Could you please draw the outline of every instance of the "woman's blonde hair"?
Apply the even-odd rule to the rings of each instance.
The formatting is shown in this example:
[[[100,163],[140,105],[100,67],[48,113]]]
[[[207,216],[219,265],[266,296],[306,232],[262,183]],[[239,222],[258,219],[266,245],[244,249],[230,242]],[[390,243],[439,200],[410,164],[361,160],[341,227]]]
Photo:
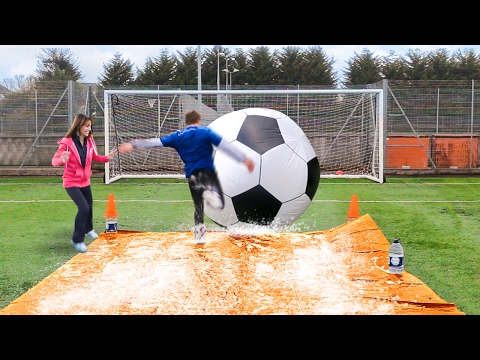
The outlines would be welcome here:
[[[85,125],[86,122],[91,121],[91,125],[93,125],[93,120],[91,117],[84,114],[77,114],[74,119],[73,123],[71,127],[68,131],[65,136],[66,138],[70,138],[74,135],[78,134],[80,130],[81,127]],[[92,128],[88,136],[90,138],[93,134],[93,128]]]

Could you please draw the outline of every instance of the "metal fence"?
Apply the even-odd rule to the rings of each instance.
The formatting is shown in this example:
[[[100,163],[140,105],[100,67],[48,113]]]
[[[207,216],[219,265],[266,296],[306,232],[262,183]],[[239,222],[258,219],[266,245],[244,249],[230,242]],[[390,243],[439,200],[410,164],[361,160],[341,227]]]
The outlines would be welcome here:
[[[480,81],[384,81],[383,86],[386,94],[385,139],[385,169],[404,169],[439,170],[444,169],[459,170],[469,170],[478,169],[479,148],[478,137],[480,130]]]
[[[362,88],[381,87],[385,92],[385,169],[478,169],[478,136],[480,129],[480,86],[478,80],[466,81],[383,81]],[[40,167],[51,166],[51,159],[57,147],[57,141],[65,135],[72,123],[75,115],[80,112],[90,115],[94,118],[93,130],[100,153],[102,150],[104,138],[103,89],[99,84],[64,82],[37,82],[35,88],[19,92],[9,92],[0,97],[0,167]],[[234,86],[232,90],[285,89],[319,89],[327,87],[298,86]],[[196,86],[177,86],[171,87],[143,86],[134,88],[147,90],[172,89],[196,90]],[[216,90],[216,86],[206,87],[202,90]]]

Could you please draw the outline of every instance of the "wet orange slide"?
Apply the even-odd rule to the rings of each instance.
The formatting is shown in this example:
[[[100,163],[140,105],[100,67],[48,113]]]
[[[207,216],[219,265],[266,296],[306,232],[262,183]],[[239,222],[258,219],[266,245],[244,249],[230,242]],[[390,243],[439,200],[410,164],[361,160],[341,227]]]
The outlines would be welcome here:
[[[293,233],[273,233],[253,235],[237,235],[221,231],[207,233],[207,243],[202,247],[194,246],[191,231],[163,233],[124,231],[102,234],[90,245],[87,253],[78,254],[52,274],[0,311],[0,315],[18,314],[235,314],[436,314],[466,315],[453,304],[444,301],[424,283],[406,271],[401,275],[388,274],[387,267],[389,242],[369,215],[365,215],[330,230]],[[406,249],[406,266],[408,270],[408,249]]]

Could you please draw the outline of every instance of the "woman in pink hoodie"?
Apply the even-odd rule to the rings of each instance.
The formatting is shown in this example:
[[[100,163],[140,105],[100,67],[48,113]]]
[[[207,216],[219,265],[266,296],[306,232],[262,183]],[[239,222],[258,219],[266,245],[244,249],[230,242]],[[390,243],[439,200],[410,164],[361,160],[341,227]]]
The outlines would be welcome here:
[[[99,237],[93,228],[93,198],[90,184],[90,180],[92,173],[92,161],[107,163],[112,159],[116,152],[115,150],[104,156],[98,154],[93,137],[92,125],[93,119],[85,114],[78,114],[74,119],[73,124],[64,137],[58,141],[59,147],[52,159],[52,166],[64,166],[63,181],[63,186],[67,193],[77,206],[78,210],[75,218],[73,235],[71,241],[72,246],[79,252],[86,252],[87,248],[84,242],[85,235],[92,239]]]

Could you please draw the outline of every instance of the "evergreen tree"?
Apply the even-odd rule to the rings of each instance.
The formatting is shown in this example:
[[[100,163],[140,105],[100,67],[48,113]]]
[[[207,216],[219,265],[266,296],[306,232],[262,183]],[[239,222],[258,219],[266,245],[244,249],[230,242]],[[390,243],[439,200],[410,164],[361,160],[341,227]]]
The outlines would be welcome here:
[[[198,58],[197,50],[191,47],[187,47],[184,52],[177,51],[178,55],[177,60],[178,58],[173,84],[178,85],[197,85],[198,81]]]
[[[475,53],[473,49],[466,49],[463,53],[460,49],[453,53],[451,60],[453,63],[452,78],[456,80],[480,80],[480,56]]]
[[[224,53],[224,49],[220,46],[214,46],[213,50],[204,50],[202,54],[202,71],[201,69],[202,83],[204,85],[215,85],[215,90],[217,83],[217,75],[220,79],[221,84],[222,74],[223,74],[221,65],[220,64],[222,61],[222,56],[219,56],[219,53]]]
[[[233,56],[235,59],[235,66],[239,71],[235,73],[235,77],[232,80],[232,88],[235,88],[235,83],[238,86],[244,85],[248,83],[247,79],[248,69],[247,65],[248,59],[247,54],[240,48],[236,48]]]
[[[246,75],[247,80],[246,82],[250,85],[272,85],[277,83],[279,74],[277,69],[276,52],[271,53],[268,47],[260,46],[255,49],[251,49],[248,53],[247,65],[248,71]]]
[[[144,68],[142,70],[138,70],[136,79],[135,83],[140,85],[173,85],[172,81],[173,81],[176,64],[176,60],[175,56],[170,54],[167,49],[162,49],[159,56],[155,58],[148,57],[145,64]]]
[[[453,63],[450,59],[447,49],[442,48],[434,51],[429,52],[427,56],[428,65],[425,71],[425,75],[426,79],[431,80],[449,80],[453,78],[452,72],[453,68]]]
[[[100,84],[104,87],[111,86],[125,86],[134,84],[135,79],[133,72],[133,64],[128,60],[123,60],[122,53],[115,53],[113,58],[106,63],[103,64],[104,72],[98,79]]]
[[[387,56],[381,58],[381,77],[385,79],[394,80],[406,80],[406,73],[407,67],[406,63],[404,59],[401,55],[398,55],[392,52]]]
[[[306,69],[303,67],[304,63],[304,54],[300,47],[288,46],[278,53],[278,64],[279,68],[278,83],[280,85],[297,85],[302,84],[302,76]]]
[[[42,53],[37,56],[38,60],[37,65],[37,81],[69,81],[71,80],[76,81],[81,79],[82,75],[77,64],[77,60],[73,58],[74,56],[70,49],[64,48],[42,48]]]
[[[354,57],[348,60],[347,67],[344,72],[345,76],[344,84],[347,86],[370,84],[380,81],[382,79],[381,74],[381,61],[379,57],[374,55],[369,49],[365,49],[359,54],[355,53]]]
[[[333,71],[333,66],[334,62],[333,58],[329,59],[321,47],[315,46],[307,49],[304,55],[303,61],[300,63],[303,65],[296,70],[301,74],[301,80],[300,84],[309,85],[335,86],[338,80],[337,76]]]
[[[426,54],[418,49],[409,49],[404,57],[406,65],[406,80],[427,80],[426,74],[426,70],[429,62]]]

